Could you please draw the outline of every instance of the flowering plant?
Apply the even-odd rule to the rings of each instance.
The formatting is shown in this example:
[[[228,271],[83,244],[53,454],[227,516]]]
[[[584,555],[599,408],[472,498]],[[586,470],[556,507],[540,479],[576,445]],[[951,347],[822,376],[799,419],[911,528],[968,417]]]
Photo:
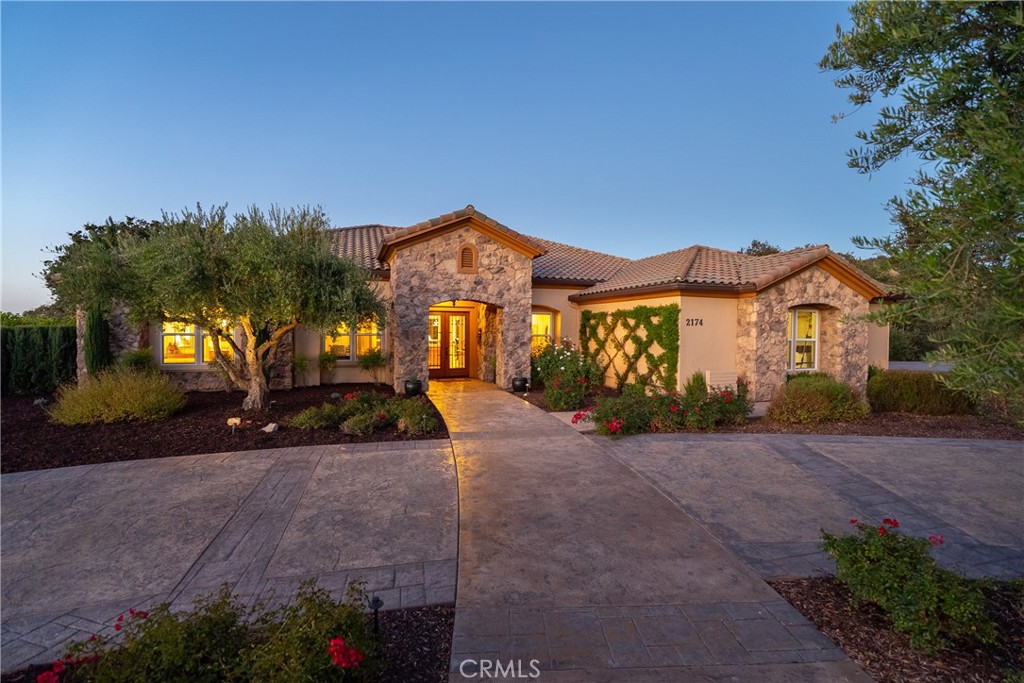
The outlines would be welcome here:
[[[571,343],[564,343],[560,345],[547,345],[534,355],[533,364],[544,387],[544,397],[551,410],[574,410],[582,407],[586,396],[593,393],[602,383],[601,371],[597,364],[578,350],[574,349]]]
[[[894,518],[885,518],[878,526],[850,519],[854,532],[840,536],[822,531],[822,549],[836,560],[836,578],[847,586],[855,597],[876,604],[888,613],[896,630],[906,632],[913,646],[931,650],[963,637],[970,637],[984,643],[994,642],[995,630],[986,613],[984,595],[979,586],[938,565],[930,554],[931,548],[945,544],[942,536],[934,535],[926,539],[911,537],[900,532],[900,522]]]

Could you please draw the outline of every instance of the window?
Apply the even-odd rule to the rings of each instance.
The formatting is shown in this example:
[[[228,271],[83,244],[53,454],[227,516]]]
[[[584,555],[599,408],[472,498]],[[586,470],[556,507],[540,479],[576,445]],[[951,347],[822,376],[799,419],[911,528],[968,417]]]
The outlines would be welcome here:
[[[475,247],[471,245],[465,245],[459,248],[457,266],[457,272],[464,274],[474,274],[478,271],[477,252]]]
[[[187,365],[210,364],[215,362],[215,356],[213,344],[213,336],[196,326],[178,322],[163,322],[161,330],[161,363],[167,365]],[[228,341],[222,335],[219,340],[219,345],[223,355],[229,359],[233,358],[233,349]],[[228,321],[222,321],[221,327],[222,331],[228,328]],[[199,347],[203,349],[201,359],[197,359],[197,351]]]
[[[324,351],[333,354],[338,360],[351,361],[363,356],[372,351],[381,349],[382,337],[379,326],[374,322],[370,321],[358,324],[353,332],[347,324],[342,324],[335,330],[335,334],[324,337]],[[353,357],[353,348],[356,352]]]
[[[788,353],[788,369],[796,371],[817,369],[818,312],[813,310],[794,309],[789,312],[787,349]]]
[[[532,313],[531,350],[532,353],[537,353],[546,346],[554,342],[554,313],[541,311]]]

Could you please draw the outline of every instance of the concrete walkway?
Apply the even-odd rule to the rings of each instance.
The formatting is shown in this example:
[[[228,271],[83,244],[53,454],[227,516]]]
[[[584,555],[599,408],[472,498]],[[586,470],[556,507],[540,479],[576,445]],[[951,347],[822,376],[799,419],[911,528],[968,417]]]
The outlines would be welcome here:
[[[460,507],[458,591],[451,680],[473,680],[491,662],[518,662],[525,673],[534,659],[544,681],[866,681],[871,680],[766,584],[756,573],[671,500],[600,447],[555,418],[513,396],[481,382],[431,382],[430,396],[448,423],[457,464]]]
[[[293,597],[300,582],[312,578],[340,599],[349,581],[360,577],[388,608],[450,603],[454,600],[458,503],[453,457],[447,440],[308,447],[132,461],[2,475],[2,583],[2,667],[5,672],[33,663],[54,661],[69,641],[87,638],[91,633],[113,634],[114,619],[131,608],[147,609],[161,602],[187,608],[195,595],[215,593],[226,582],[244,603],[264,599],[272,603]]]
[[[875,524],[887,517],[897,518],[903,531],[919,537],[942,535],[946,543],[932,550],[939,563],[968,576],[1010,579],[1024,574],[1024,443],[1001,441],[808,435],[667,434],[629,437],[616,441],[594,437],[595,442],[668,496],[764,577],[807,576],[834,572],[834,563],[818,549],[822,528],[835,533],[847,533],[851,517]]]

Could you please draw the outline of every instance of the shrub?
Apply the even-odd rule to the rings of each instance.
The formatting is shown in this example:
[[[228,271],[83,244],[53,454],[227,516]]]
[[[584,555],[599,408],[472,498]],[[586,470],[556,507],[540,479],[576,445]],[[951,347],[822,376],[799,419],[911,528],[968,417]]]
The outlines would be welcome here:
[[[440,428],[440,423],[436,416],[428,399],[423,396],[398,401],[395,405],[395,410],[397,417],[397,426],[399,430],[411,435],[429,434],[437,432]]]
[[[533,358],[537,369],[537,373],[544,384],[544,397],[549,407],[554,411],[574,410],[583,406],[586,396],[595,391],[601,384],[602,378],[599,366],[581,352],[568,345],[549,345],[544,346]]]
[[[996,630],[986,614],[985,598],[980,586],[938,566],[929,553],[931,546],[943,544],[942,538],[933,536],[927,540],[905,536],[898,532],[899,522],[894,519],[887,519],[878,527],[851,520],[857,533],[838,536],[823,531],[822,549],[836,560],[836,577],[848,587],[856,598],[875,603],[888,613],[896,630],[907,633],[913,646],[931,650],[961,638],[973,638],[983,643],[994,643]]]
[[[388,406],[381,406],[380,408],[357,413],[343,422],[340,429],[347,434],[360,435],[369,435],[394,425],[397,419],[393,410]]]
[[[704,374],[700,371],[696,371],[687,381],[683,387],[684,395],[694,401],[701,401],[708,393],[708,389]]]
[[[178,613],[172,612],[166,603],[149,612],[132,610],[126,615],[119,616],[115,627],[123,636],[121,643],[115,644],[103,637],[72,645],[68,649],[68,659],[84,663],[74,670],[73,680],[100,683],[126,683],[130,681],[192,681],[213,683],[231,679],[243,661],[241,656],[249,642],[249,631],[244,621],[245,611],[225,587],[216,598],[197,597],[192,610]]]
[[[287,426],[302,429],[320,429],[340,426],[342,422],[353,414],[348,404],[344,402],[340,403],[325,403],[318,407],[307,408],[294,415],[284,419],[283,423]]]
[[[147,348],[141,348],[136,350],[130,350],[123,353],[117,361],[116,366],[121,369],[143,372],[142,371],[156,370],[156,365],[153,358],[151,349]]]
[[[311,581],[302,584],[293,604],[266,613],[260,605],[247,612],[225,586],[216,598],[198,598],[189,612],[171,612],[167,603],[148,612],[132,610],[118,618],[115,628],[124,637],[120,643],[104,636],[69,645],[65,658],[54,665],[53,671],[67,670],[69,680],[92,683],[127,683],[137,681],[191,682],[252,681],[363,681],[373,673],[376,645],[360,606],[366,597],[358,584],[350,584],[345,603],[337,603]]]
[[[83,341],[85,365],[89,373],[95,374],[109,367],[113,363],[110,351],[109,324],[99,306],[93,306],[87,311]]]
[[[28,394],[50,394],[58,386],[74,379],[76,374],[76,332],[74,326],[3,327],[0,331],[0,371],[2,375],[0,386],[1,393]]]
[[[369,373],[373,379],[375,383],[380,383],[380,373],[387,363],[387,358],[380,349],[373,349],[363,355],[358,357],[357,364],[360,369]]]
[[[297,598],[293,603],[265,616],[260,622],[263,637],[246,652],[248,679],[268,683],[290,683],[296,681],[347,681],[368,680],[373,668],[372,662],[375,651],[375,643],[361,607],[365,600],[365,595],[358,584],[350,584],[345,603],[334,602],[326,591],[309,581],[301,584]],[[370,659],[351,668],[343,669],[334,663],[328,649],[330,642],[340,637],[344,640],[343,648],[353,648]]]
[[[645,385],[629,384],[624,387],[621,396],[601,398],[590,415],[598,434],[615,437],[627,435],[647,432],[654,416],[655,402],[647,395]]]
[[[116,370],[109,370],[92,377],[85,377],[79,385],[67,385],[59,389],[56,400],[49,413],[52,420],[62,425],[74,425],[136,420],[154,420],[164,418],[174,413],[184,406],[185,400],[183,393],[167,376],[159,373]]]
[[[969,397],[961,392],[950,389],[934,374],[923,372],[897,371],[883,371],[870,379],[867,385],[867,394],[872,410],[879,412],[888,412],[892,411],[934,415],[968,414],[974,411],[974,407]]]
[[[866,416],[869,412],[868,406],[858,396],[853,388],[835,380],[822,373],[795,375],[777,391],[768,408],[766,415],[768,420],[784,423],[815,424],[828,421],[844,421],[860,419]]]

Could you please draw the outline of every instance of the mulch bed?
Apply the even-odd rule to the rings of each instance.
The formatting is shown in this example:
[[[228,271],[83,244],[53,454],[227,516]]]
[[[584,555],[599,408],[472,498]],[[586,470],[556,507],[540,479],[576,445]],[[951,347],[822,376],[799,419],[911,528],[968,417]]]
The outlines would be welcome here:
[[[317,406],[331,400],[331,395],[366,390],[366,384],[337,384],[271,392],[272,405],[268,410],[252,413],[241,411],[243,392],[195,392],[187,394],[187,403],[180,412],[164,420],[67,427],[50,422],[43,406],[33,405],[34,396],[5,396],[0,404],[0,472],[5,473],[89,464],[150,458],[298,446],[408,440],[415,438],[448,438],[440,413],[441,432],[424,437],[410,437],[394,429],[367,436],[346,435],[337,429],[300,430],[283,426],[284,419],[308,407]],[[232,432],[226,421],[232,417],[242,417],[243,425]],[[272,421],[281,425],[277,432],[264,433],[260,429]],[[378,391],[390,395],[394,393],[389,387],[378,387]]]
[[[761,418],[752,418],[743,425],[723,425],[718,431],[725,433],[841,435],[977,439],[1010,440],[1024,440],[1024,428],[984,415],[929,416],[905,413],[873,413],[865,419],[852,422],[825,423],[814,425],[793,425],[771,422]],[[526,395],[514,394],[539,408],[551,412],[543,396],[543,392],[535,385]],[[617,396],[620,392],[604,386],[598,396],[587,396],[585,408],[593,406],[597,398],[605,396]]]
[[[931,416],[903,413],[873,413],[865,419],[851,422],[838,422],[813,425],[794,425],[774,423],[761,418],[753,418],[743,425],[726,425],[721,428],[721,432],[744,433],[842,435],[1007,440],[1024,440],[1024,429],[990,417],[979,415]]]
[[[848,589],[831,576],[768,581],[771,586],[836,643],[878,683],[997,683],[1010,672],[1024,672],[1024,611],[1021,604],[1021,586],[1008,583],[995,583],[989,593],[993,607],[991,615],[999,630],[999,642],[994,646],[982,648],[968,642],[930,655],[912,648],[906,635],[893,631],[887,618],[878,607],[867,603],[854,603]]]
[[[450,606],[426,607],[379,612],[379,622],[382,639],[380,657],[381,666],[374,680],[378,683],[447,683],[454,619],[454,608]],[[35,666],[4,674],[0,678],[1,683],[35,683],[37,675],[51,668],[48,664]]]

